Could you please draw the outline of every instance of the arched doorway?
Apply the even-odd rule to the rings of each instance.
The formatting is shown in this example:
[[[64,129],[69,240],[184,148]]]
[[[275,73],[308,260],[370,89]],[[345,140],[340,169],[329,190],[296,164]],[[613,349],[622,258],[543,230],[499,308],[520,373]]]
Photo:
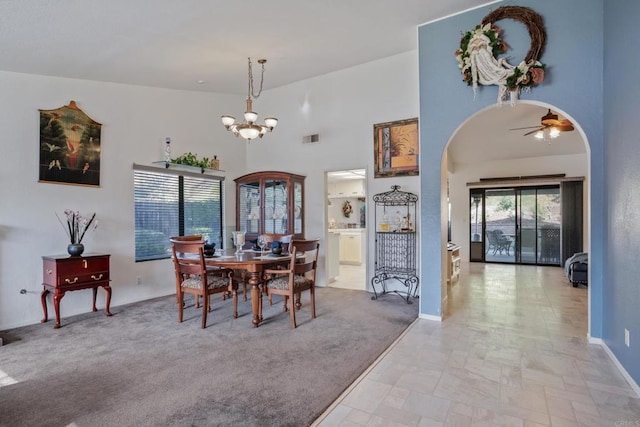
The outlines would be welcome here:
[[[586,252],[590,244],[589,233],[589,220],[590,216],[589,189],[590,152],[584,134],[579,125],[563,111],[558,110],[555,106],[533,101],[520,101],[514,106],[491,106],[479,111],[462,123],[450,139],[444,152],[442,161],[443,175],[448,180],[446,185],[449,208],[449,240],[460,246],[460,256],[463,263],[470,261],[474,232],[481,235],[475,237],[479,241],[485,236],[472,228],[473,205],[470,201],[471,188],[499,188],[516,183],[545,184],[561,181],[561,177],[584,178],[584,219],[582,229],[584,238],[583,247]],[[527,133],[534,129],[516,129],[521,127],[537,126],[549,109],[563,118],[571,120],[576,130],[563,132],[553,140],[539,140]],[[480,241],[482,250],[486,250],[489,244]]]

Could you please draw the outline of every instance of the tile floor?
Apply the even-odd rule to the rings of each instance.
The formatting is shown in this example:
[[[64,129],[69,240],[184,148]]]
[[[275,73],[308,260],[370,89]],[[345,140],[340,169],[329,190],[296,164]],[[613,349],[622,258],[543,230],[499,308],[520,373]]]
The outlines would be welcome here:
[[[463,268],[459,282],[453,287],[449,302],[448,313],[443,322],[418,319],[377,363],[372,366],[314,425],[323,427],[338,426],[640,426],[640,400],[601,346],[587,343],[587,291],[586,287],[573,288],[565,279],[562,268],[471,263]]]
[[[363,265],[358,266],[345,264],[340,264],[339,274],[334,282],[330,283],[329,287],[358,290],[366,290],[366,267]]]

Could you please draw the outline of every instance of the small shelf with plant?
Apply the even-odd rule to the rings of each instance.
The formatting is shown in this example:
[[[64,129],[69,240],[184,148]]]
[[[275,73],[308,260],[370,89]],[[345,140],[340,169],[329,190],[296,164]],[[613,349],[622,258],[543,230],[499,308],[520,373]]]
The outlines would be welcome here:
[[[199,169],[200,173],[204,173],[207,170],[211,170],[219,172],[225,172],[219,169],[219,161],[216,155],[211,159],[207,157],[198,158],[197,154],[189,152],[175,158],[170,159],[170,161],[164,161],[154,162],[154,164],[163,164],[167,168],[178,166],[180,167],[195,168]]]

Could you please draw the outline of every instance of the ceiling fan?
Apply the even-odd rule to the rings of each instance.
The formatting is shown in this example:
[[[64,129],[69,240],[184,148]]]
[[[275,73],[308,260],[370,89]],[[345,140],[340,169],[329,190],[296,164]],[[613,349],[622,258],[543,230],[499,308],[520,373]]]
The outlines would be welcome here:
[[[511,130],[515,130],[534,129],[525,133],[524,137],[532,134],[537,138],[546,140],[557,137],[560,132],[569,131],[573,131],[574,127],[568,119],[558,120],[558,115],[553,113],[548,108],[548,113],[541,117],[541,121],[540,125],[508,129]]]

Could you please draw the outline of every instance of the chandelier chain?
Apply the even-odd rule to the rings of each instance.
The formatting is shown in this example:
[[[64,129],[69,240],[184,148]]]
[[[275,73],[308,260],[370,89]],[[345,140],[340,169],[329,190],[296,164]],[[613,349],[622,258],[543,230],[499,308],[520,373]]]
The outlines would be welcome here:
[[[260,87],[257,95],[254,91],[253,76],[252,67],[252,63],[250,58],[248,58],[248,79],[249,83],[248,94],[248,98],[254,97],[252,99],[257,99],[260,95],[262,91],[263,87],[264,73],[265,65],[264,67],[265,60],[259,60],[259,62],[262,66],[261,74]]]

